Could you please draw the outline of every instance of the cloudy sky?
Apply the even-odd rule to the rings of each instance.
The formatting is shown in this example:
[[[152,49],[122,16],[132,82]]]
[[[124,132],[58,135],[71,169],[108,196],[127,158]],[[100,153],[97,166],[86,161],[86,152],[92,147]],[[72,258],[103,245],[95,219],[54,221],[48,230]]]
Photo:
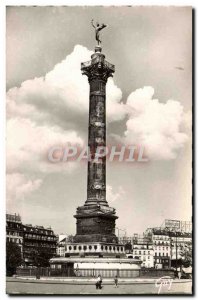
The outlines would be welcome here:
[[[73,217],[77,206],[83,205],[86,199],[86,187],[87,167],[85,163],[77,162],[53,164],[47,160],[47,152],[51,146],[60,146],[70,143],[82,146],[87,144],[89,86],[86,77],[81,75],[79,63],[89,60],[95,45],[93,28],[89,25],[92,18],[109,25],[102,33],[102,46],[107,60],[115,65],[116,71],[113,79],[109,79],[107,86],[107,144],[143,145],[150,161],[146,163],[120,163],[112,162],[107,164],[107,198],[109,205],[115,207],[119,216],[117,227],[127,229],[128,236],[136,232],[141,233],[149,226],[160,226],[165,218],[191,220],[191,113],[192,109],[191,54],[192,33],[191,26],[191,9],[186,7],[47,7],[7,7],[7,188],[7,211],[19,213],[25,223],[47,226],[51,225],[56,233],[75,233],[75,221]]]

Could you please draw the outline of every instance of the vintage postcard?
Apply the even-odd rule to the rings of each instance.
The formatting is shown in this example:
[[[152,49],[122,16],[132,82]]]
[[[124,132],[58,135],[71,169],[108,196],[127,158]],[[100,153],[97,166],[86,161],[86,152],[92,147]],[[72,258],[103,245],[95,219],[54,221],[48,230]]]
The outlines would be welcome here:
[[[193,291],[192,188],[192,37],[193,9],[189,6],[27,6],[7,6],[6,13],[6,94],[7,131],[6,136],[7,178],[6,233],[6,294],[103,295],[192,295]]]

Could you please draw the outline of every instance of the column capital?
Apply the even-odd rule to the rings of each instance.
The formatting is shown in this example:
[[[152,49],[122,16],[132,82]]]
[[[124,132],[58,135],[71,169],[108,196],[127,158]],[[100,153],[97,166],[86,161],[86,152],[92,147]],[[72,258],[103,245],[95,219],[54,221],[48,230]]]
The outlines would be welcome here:
[[[81,64],[81,68],[82,74],[87,76],[89,81],[89,82],[93,80],[101,80],[106,83],[108,78],[113,76],[113,74],[115,71],[115,66],[112,64],[111,64],[105,60],[105,55],[101,53],[98,51],[91,56],[92,59],[89,61],[82,63]]]

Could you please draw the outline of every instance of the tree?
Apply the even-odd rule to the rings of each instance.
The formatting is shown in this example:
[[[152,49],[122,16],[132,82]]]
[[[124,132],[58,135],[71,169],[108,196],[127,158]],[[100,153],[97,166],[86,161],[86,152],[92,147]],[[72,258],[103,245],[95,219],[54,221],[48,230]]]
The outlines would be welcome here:
[[[125,250],[127,253],[131,253],[132,251],[132,246],[130,242],[127,242],[125,245]]]
[[[51,250],[48,248],[38,247],[38,248],[32,251],[31,254],[31,258],[33,262],[34,265],[38,267],[48,267],[49,265],[49,261],[54,255],[49,252]]]
[[[53,254],[50,254],[48,249],[38,249],[40,250],[37,258],[37,265],[43,267],[47,267],[51,264],[49,264],[49,260],[53,257]]]
[[[21,249],[16,243],[10,242],[6,242],[6,274],[7,276],[11,276],[16,273],[16,268],[21,265],[23,261],[22,258]]]
[[[185,246],[183,250],[180,254],[182,258],[182,264],[186,267],[192,266],[192,248],[188,246],[189,247]]]
[[[66,240],[68,243],[73,243],[74,241],[74,236],[72,235],[68,235],[68,238],[67,236]]]

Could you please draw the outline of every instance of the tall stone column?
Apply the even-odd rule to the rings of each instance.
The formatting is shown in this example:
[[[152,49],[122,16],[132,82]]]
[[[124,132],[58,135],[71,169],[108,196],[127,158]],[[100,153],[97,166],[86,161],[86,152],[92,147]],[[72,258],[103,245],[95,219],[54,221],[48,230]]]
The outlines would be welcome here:
[[[90,86],[89,109],[89,128],[88,145],[91,152],[91,156],[92,160],[88,162],[88,169],[87,192],[87,200],[85,205],[100,204],[108,206],[106,199],[106,156],[100,159],[96,159],[95,156],[98,147],[106,147],[106,85],[108,77],[112,75],[110,71],[113,71],[113,65],[111,65],[112,69],[110,70],[105,64],[105,56],[99,52],[102,49],[98,47],[96,49],[96,53],[92,55],[91,68],[88,67],[88,69],[82,65],[82,69],[83,73],[87,75],[89,82]]]
[[[85,205],[100,204],[108,206],[106,199],[106,157],[99,159],[94,160],[97,149],[98,146],[105,147],[106,145],[106,85],[108,77],[112,76],[115,66],[105,61],[105,55],[101,53],[102,48],[98,45],[95,49],[95,53],[91,57],[91,61],[86,63],[82,63],[81,68],[83,74],[87,75],[90,86],[89,107],[89,128],[88,145],[91,152],[91,156],[92,160],[88,162],[88,169],[87,192],[87,200]]]
[[[108,63],[105,59],[105,55],[101,53],[102,49],[100,46],[95,46],[95,53],[91,56],[91,60],[81,64],[81,68],[82,74],[87,76],[90,85],[89,106],[89,121],[88,144],[90,151],[91,159],[88,163],[87,188],[87,198],[84,206],[77,208],[77,213],[75,216],[77,220],[77,233],[75,239],[77,241],[99,241],[97,242],[106,241],[112,243],[117,243],[117,238],[115,235],[115,221],[117,217],[115,214],[115,209],[109,207],[106,198],[106,157],[99,159],[95,159],[98,146],[105,147],[106,145],[106,84],[109,77],[113,75],[115,69],[114,65]]]

